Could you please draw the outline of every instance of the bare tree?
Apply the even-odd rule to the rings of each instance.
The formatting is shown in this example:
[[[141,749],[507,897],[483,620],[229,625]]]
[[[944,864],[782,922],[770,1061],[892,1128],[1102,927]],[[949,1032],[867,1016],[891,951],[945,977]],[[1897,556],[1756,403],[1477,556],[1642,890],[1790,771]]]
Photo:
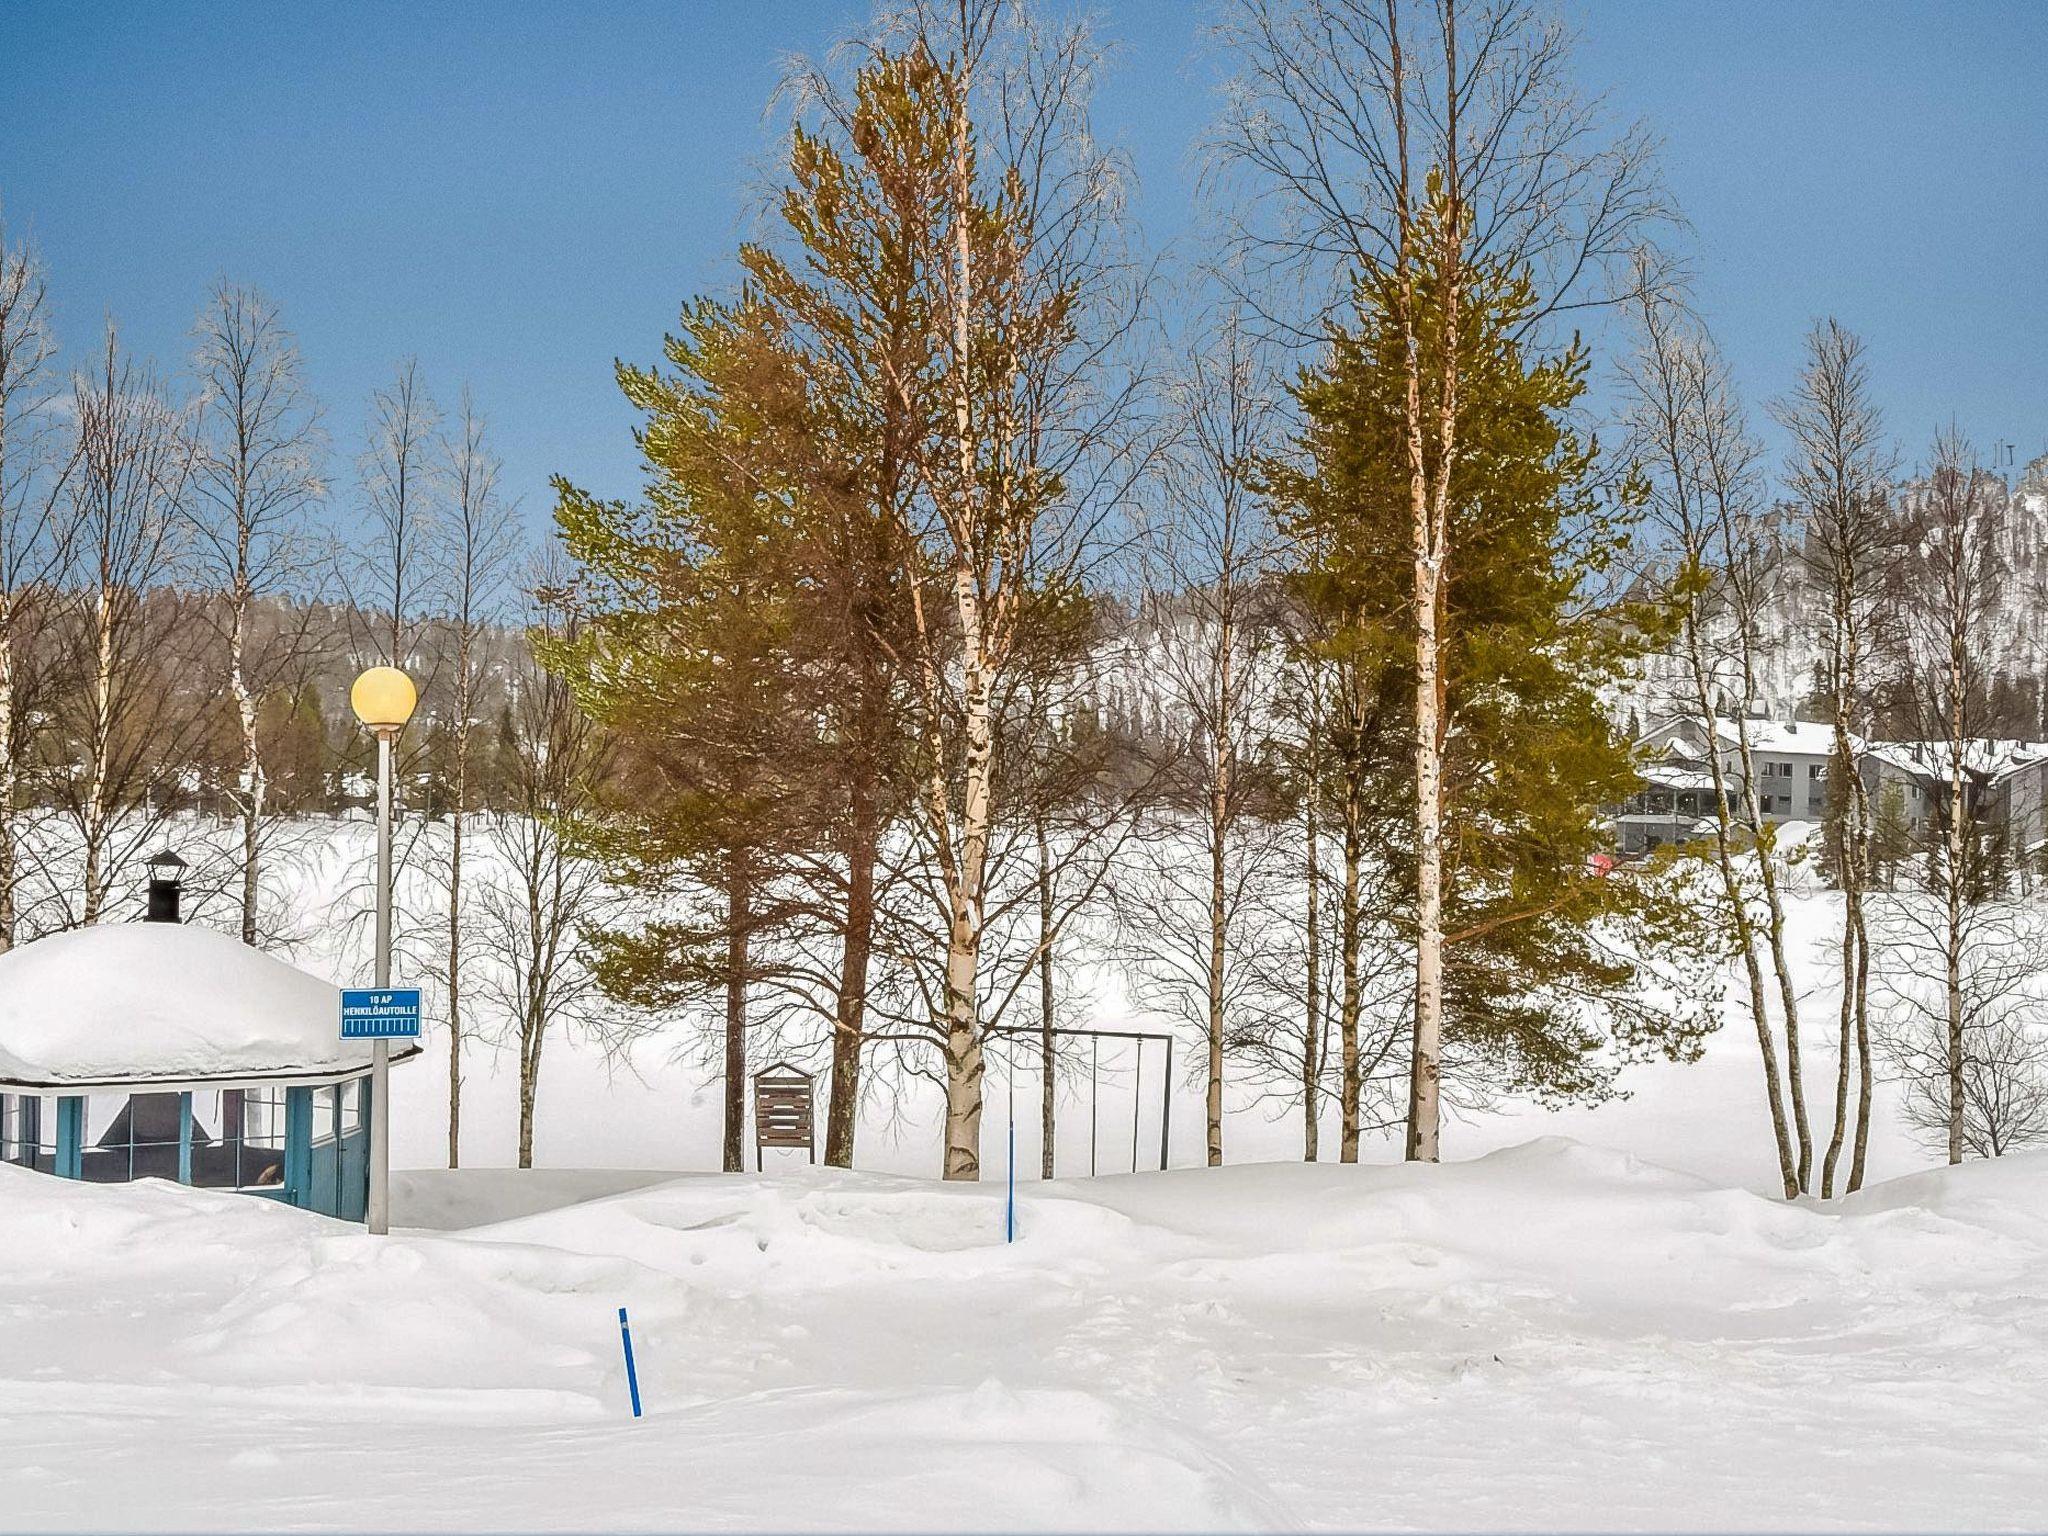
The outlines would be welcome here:
[[[23,768],[30,755],[36,710],[35,682],[49,650],[32,646],[38,617],[48,612],[66,555],[60,509],[80,443],[64,443],[51,409],[63,387],[54,363],[57,348],[48,323],[46,277],[36,249],[26,241],[10,245],[0,224],[0,952],[12,948],[16,935],[21,850],[19,821]]]
[[[412,358],[399,363],[390,386],[373,393],[366,445],[359,463],[360,485],[370,540],[353,584],[356,605],[375,615],[379,633],[372,635],[366,651],[393,666],[406,667],[427,611],[427,580],[441,466],[436,441],[441,417]]]
[[[1753,788],[1745,788],[1739,813],[1736,787],[1730,785],[1719,702],[1733,675],[1748,700],[1753,686],[1759,551],[1754,535],[1750,483],[1738,470],[1755,457],[1737,399],[1709,335],[1674,306],[1646,293],[1637,306],[1639,333],[1636,351],[1623,368],[1632,457],[1647,477],[1651,516],[1664,538],[1690,708],[1700,721],[1714,807],[1714,857],[1730,944],[1743,966],[1785,1197],[1794,1199],[1805,1186],[1790,1130],[1785,1087],[1759,948],[1769,946],[1782,984],[1788,975],[1776,907],[1760,921],[1751,897],[1770,870],[1771,850]],[[1744,724],[1743,780],[1754,785]],[[1796,1013],[1787,1013],[1787,1034],[1796,1030]],[[1731,631],[1735,662],[1725,655]]]
[[[1241,173],[1248,185],[1237,244],[1250,293],[1307,291],[1306,313],[1274,321],[1301,340],[1317,340],[1353,282],[1373,272],[1389,278],[1407,370],[1404,421],[1413,530],[1415,977],[1408,1157],[1433,1162],[1439,1153],[1444,987],[1441,657],[1451,522],[1449,488],[1458,450],[1462,303],[1472,274],[1487,269],[1528,275],[1534,291],[1528,324],[1611,297],[1638,270],[1616,260],[1637,248],[1646,222],[1664,216],[1642,132],[1613,134],[1570,85],[1568,35],[1529,0],[1444,0],[1408,8],[1397,0],[1239,0],[1219,32],[1239,68],[1217,139],[1218,166]],[[1436,312],[1421,312],[1426,290]]]
[[[1927,886],[1940,908],[1938,946],[1942,962],[1949,1097],[1948,1160],[1959,1163],[1965,1153],[1968,1086],[1967,990],[1963,973],[1979,911],[1999,894],[1986,864],[1986,812],[1976,783],[1986,695],[1989,625],[2004,571],[2000,553],[2004,486],[1980,467],[1969,443],[1953,428],[1936,436],[1930,478],[1908,502],[1905,536],[1914,554],[1900,567],[1907,640],[1904,649],[1904,695],[1921,734],[1915,762],[1931,781],[1935,812],[1922,823]]]
[[[1356,1162],[1364,1133],[1398,1127],[1405,1116],[1407,1013],[1413,966],[1393,922],[1391,883],[1370,857],[1377,826],[1368,811],[1367,785],[1385,766],[1380,754],[1389,733],[1378,708],[1362,689],[1363,670],[1330,640],[1318,615],[1296,602],[1285,609],[1288,638],[1269,747],[1281,772],[1282,797],[1293,813],[1287,856],[1295,863],[1296,877],[1269,890],[1252,927],[1263,936],[1250,952],[1254,967],[1263,973],[1263,1018],[1256,1012],[1232,1042],[1273,1091],[1303,1105],[1305,1161],[1319,1159],[1321,1103],[1334,1096],[1339,1110],[1339,1160]]]
[[[162,808],[155,796],[165,767],[182,759],[180,748],[195,736],[196,709],[173,696],[165,646],[144,622],[145,604],[171,574],[177,517],[192,463],[188,416],[170,403],[155,375],[123,358],[111,323],[97,363],[74,380],[70,406],[79,462],[68,486],[66,514],[71,561],[67,665],[73,669],[60,714],[72,771],[59,776],[61,807],[75,831],[80,861],[80,904],[71,919],[82,926],[100,921],[113,875],[154,831]]]
[[[498,487],[501,464],[489,446],[486,422],[464,389],[453,436],[442,443],[447,508],[433,536],[432,554],[441,568],[439,586],[446,602],[445,625],[453,652],[446,678],[447,715],[441,737],[447,760],[449,843],[443,874],[446,902],[445,1002],[449,1035],[448,1118],[448,1167],[459,1167],[463,1045],[465,1034],[462,962],[466,924],[464,893],[464,838],[476,791],[472,766],[482,691],[483,641],[502,617],[507,577],[520,543],[513,508],[502,500]]]
[[[1860,739],[1866,728],[1875,660],[1891,649],[1884,598],[1894,547],[1886,492],[1895,466],[1870,389],[1862,341],[1832,318],[1816,323],[1807,338],[1807,361],[1793,390],[1772,411],[1794,440],[1786,477],[1803,510],[1803,549],[1808,573],[1825,601],[1821,630],[1821,681],[1832,711],[1833,753],[1828,772],[1832,819],[1838,829],[1834,876],[1845,900],[1840,954],[1840,1010],[1834,1125],[1822,1167],[1821,1196],[1831,1198],[1849,1121],[1852,1063],[1858,1081],[1853,1148],[1845,1190],[1853,1192],[1863,1184],[1873,1088],[1868,1002],[1871,949],[1863,902],[1872,882],[1872,844],[1876,819],[1860,766]]]
[[[944,1176],[977,1179],[983,1072],[983,940],[988,911],[991,837],[1000,817],[997,751],[1000,705],[1033,597],[1073,583],[1106,499],[1100,495],[1105,432],[1127,397],[1102,383],[1107,359],[1121,343],[1127,313],[1115,310],[1123,275],[1113,241],[1122,198],[1116,163],[1094,145],[1086,115],[1099,50],[1085,26],[1047,33],[1004,0],[923,0],[897,24],[908,48],[932,65],[947,160],[923,260],[933,278],[946,341],[937,366],[951,415],[944,443],[920,467],[931,517],[914,541],[912,655],[906,659],[919,707],[923,788],[919,830],[944,892],[946,957],[942,1011],[947,1093]]]
[[[1966,904],[1959,929],[1952,929],[1943,893],[1906,892],[1880,899],[1877,928],[1885,963],[1877,969],[1878,1044],[1904,1091],[1902,1107],[1908,1125],[1955,1161],[1965,1154],[1988,1158],[2048,1141],[2048,1001],[2040,982],[2048,967],[2048,931],[2037,908],[2018,900],[1994,897]],[[1956,1061],[1961,1060],[1960,1113],[1957,1108]],[[1965,1044],[1959,1053],[1952,1042],[1958,1026]]]
[[[241,821],[240,930],[244,943],[258,943],[261,847],[269,824],[269,779],[260,724],[264,699],[294,674],[312,639],[305,624],[273,623],[259,635],[259,603],[273,620],[281,610],[269,600],[292,594],[315,564],[307,519],[325,493],[319,469],[325,446],[318,427],[319,411],[305,388],[296,346],[272,302],[253,289],[224,282],[217,283],[195,326],[194,370],[201,386],[199,427],[187,508],[199,551],[220,591],[227,692],[239,728],[239,760],[233,797]]]
[[[483,885],[481,896],[480,949],[488,961],[477,988],[500,1008],[516,1033],[519,1067],[518,1167],[532,1167],[537,1096],[545,1046],[564,1027],[620,1026],[582,952],[583,936],[611,920],[618,900],[600,864],[578,846],[579,828],[600,811],[601,786],[612,765],[611,745],[576,705],[567,683],[522,654],[516,665],[498,744],[504,803],[484,820],[486,840],[506,874]],[[531,632],[568,639],[574,621],[541,595],[528,617]],[[534,587],[543,593],[561,585],[561,572],[544,563],[536,569]]]
[[[1261,793],[1272,800],[1272,775],[1257,772],[1257,734],[1274,700],[1280,661],[1274,590],[1282,543],[1256,488],[1257,473],[1281,434],[1282,410],[1278,381],[1238,314],[1232,312],[1196,341],[1168,391],[1171,444],[1162,462],[1162,506],[1145,531],[1146,586],[1154,611],[1149,661],[1171,720],[1189,731],[1194,745],[1170,766],[1164,788],[1171,822],[1197,834],[1207,874],[1200,883],[1201,982],[1198,1018],[1206,1059],[1207,1161],[1213,1167],[1223,1162],[1224,1055],[1236,961],[1233,950],[1268,878],[1277,843],[1266,829],[1245,827]],[[1171,924],[1193,892],[1183,887],[1185,847],[1171,838],[1146,841],[1156,921]],[[1138,972],[1179,995],[1173,981],[1144,964],[1141,942]]]

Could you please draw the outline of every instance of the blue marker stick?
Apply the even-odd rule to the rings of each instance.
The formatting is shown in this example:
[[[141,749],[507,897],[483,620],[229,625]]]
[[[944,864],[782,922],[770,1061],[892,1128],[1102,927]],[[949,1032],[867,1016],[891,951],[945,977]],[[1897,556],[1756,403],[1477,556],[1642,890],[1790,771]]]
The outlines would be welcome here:
[[[1006,1215],[1006,1242],[1014,1242],[1016,1231],[1016,1128],[1013,1120],[1009,1128],[1009,1152],[1008,1193]]]
[[[619,1323],[633,1414],[636,1419],[642,1416],[642,1406],[635,1365],[632,1341],[629,1327],[627,1309],[621,1306],[618,1313]]]

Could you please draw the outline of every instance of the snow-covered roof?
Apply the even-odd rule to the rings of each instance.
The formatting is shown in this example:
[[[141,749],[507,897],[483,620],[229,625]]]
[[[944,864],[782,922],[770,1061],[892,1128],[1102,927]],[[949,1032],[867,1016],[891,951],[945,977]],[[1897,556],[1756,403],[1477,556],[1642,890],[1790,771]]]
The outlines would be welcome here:
[[[1710,771],[1667,763],[1654,763],[1644,766],[1642,776],[1647,784],[1653,787],[1681,791],[1712,791],[1713,777]]]
[[[1753,752],[1826,757],[1834,752],[1833,724],[1751,717],[1744,722]],[[1639,740],[1648,747],[1669,746],[1679,736],[1703,743],[1705,732],[1698,716],[1679,714],[1659,719]],[[1719,716],[1712,721],[1715,738],[1725,750],[1735,750],[1739,741],[1737,721]],[[1852,750],[1861,751],[1865,743],[1852,735]]]
[[[226,935],[192,925],[138,923],[102,925],[54,934],[0,955],[0,1084],[20,1088],[217,1083],[349,1076],[369,1067],[371,1045],[339,1038],[340,995],[335,986]]]
[[[1832,755],[1835,746],[1834,729],[1832,724],[1752,718],[1745,723],[1752,752],[1821,756]],[[1731,749],[1739,744],[1738,724],[1731,720],[1722,719],[1715,722],[1717,735]],[[1863,745],[1852,736],[1852,749],[1860,749]]]
[[[2024,740],[1981,738],[1964,741],[1962,759],[1965,773],[1995,778],[2048,758],[2048,743]],[[1951,747],[1945,740],[1873,743],[1870,754],[1908,773],[1938,778],[1949,772]]]

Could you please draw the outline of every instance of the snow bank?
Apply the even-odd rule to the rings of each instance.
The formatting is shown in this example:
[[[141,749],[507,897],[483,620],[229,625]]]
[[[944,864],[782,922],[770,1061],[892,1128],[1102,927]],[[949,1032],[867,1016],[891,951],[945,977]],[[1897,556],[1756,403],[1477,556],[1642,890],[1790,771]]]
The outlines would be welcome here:
[[[10,1450],[2,1523],[23,1527],[1199,1529],[1303,1526],[1530,1529],[1982,1528],[2037,1524],[2048,1471],[2038,1432],[2048,1400],[2048,1156],[1916,1176],[1829,1209],[1777,1202],[1558,1137],[1446,1167],[1265,1165],[1026,1186],[1019,1242],[1003,1242],[1003,1190],[816,1169],[769,1177],[695,1175],[456,1233],[401,1232],[386,1240],[263,1202],[154,1185],[86,1189],[0,1167],[0,1433]],[[442,1214],[575,1194],[578,1180],[493,1173],[462,1197],[464,1174],[436,1175],[429,1205]],[[628,1418],[614,1316],[630,1306],[648,1418]]]
[[[30,1085],[216,1080],[352,1070],[369,1064],[369,1043],[339,1040],[339,990],[330,983],[210,929],[170,924],[108,924],[58,933],[0,955],[0,1080]]]

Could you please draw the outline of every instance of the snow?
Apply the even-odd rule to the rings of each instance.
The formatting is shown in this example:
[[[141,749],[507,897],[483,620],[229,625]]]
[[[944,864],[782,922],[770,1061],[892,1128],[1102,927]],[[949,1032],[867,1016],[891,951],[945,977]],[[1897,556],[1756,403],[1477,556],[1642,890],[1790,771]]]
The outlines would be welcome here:
[[[1832,724],[1757,718],[1746,722],[1748,739],[1753,753],[1828,756],[1835,750],[1834,733]],[[1736,723],[1731,721],[1716,721],[1718,738],[1731,747],[1738,745],[1741,734]]]
[[[1833,725],[1754,716],[1744,722],[1753,752],[1819,756],[1830,756],[1834,751]],[[1660,716],[1638,740],[1647,747],[1668,747],[1682,740],[1696,747],[1704,742],[1704,729],[1697,715],[1682,712]],[[1713,722],[1715,738],[1724,746],[1733,749],[1741,738],[1737,721],[1717,717]],[[1863,745],[1859,737],[1851,740],[1860,750]]]
[[[2048,755],[2048,743],[2016,739],[1976,738],[1964,742],[1961,761],[1966,772],[1996,778],[2038,762]],[[1936,779],[1950,772],[1952,747],[1946,740],[1873,742],[1868,749],[1869,754],[1904,772]]]
[[[2048,1396],[2048,1157],[1899,1179],[1831,1210],[1779,1203],[1559,1137],[1445,1167],[1258,1165],[1027,1186],[1017,1244],[1002,1243],[1002,1190],[819,1169],[780,1175],[693,1175],[487,1226],[376,1238],[262,1201],[161,1186],[80,1187],[0,1167],[0,1432],[10,1450],[4,1521],[13,1528],[820,1528],[1267,1529],[1299,1526],[1536,1529],[1988,1528],[2037,1522],[2048,1474],[2038,1433]],[[630,1307],[648,1418],[629,1418],[614,1317]]]
[[[1447,1125],[1443,1168],[1408,1167],[1371,1137],[1361,1167],[1299,1164],[1299,1115],[1232,1084],[1223,1169],[1203,1169],[1198,1082],[1175,1083],[1172,1172],[1036,1181],[1037,1078],[993,1053],[981,1187],[939,1185],[937,1092],[919,1081],[869,1105],[852,1174],[771,1153],[767,1175],[715,1175],[720,1099],[711,1071],[660,1036],[613,1054],[571,1034],[551,1042],[539,1098],[539,1171],[512,1170],[515,1059],[479,1030],[463,1068],[465,1169],[445,1170],[446,1035],[393,1081],[396,1232],[387,1238],[258,1199],[166,1185],[83,1186],[0,1166],[0,1529],[545,1529],[2006,1528],[2038,1525],[2048,1494],[2048,1154],[1933,1170],[1881,1084],[1868,1190],[1828,1204],[1779,1200],[1754,1038],[1734,990],[1701,1062],[1628,1066],[1617,1101],[1552,1112],[1517,1104]],[[1787,932],[1805,1017],[1809,1103],[1824,1139],[1833,1079],[1831,973],[1840,899],[1818,891],[1791,898]],[[336,976],[361,974],[361,934],[337,918],[362,849],[324,847],[308,866],[302,963]],[[1130,1060],[1105,1052],[1100,1141],[1104,1166],[1129,1166]],[[1017,1093],[1021,1239],[1002,1242],[1007,1099]],[[1087,1168],[1085,1083],[1062,1088],[1060,1167]],[[615,1322],[629,1307],[648,1417],[631,1419]],[[1157,1148],[1157,1055],[1140,1085],[1142,1158]],[[178,967],[147,961],[117,967],[133,995]],[[1106,985],[1090,1023],[1142,1023]],[[317,1042],[336,1047],[331,1000]]]
[[[1706,770],[1686,768],[1653,762],[1642,769],[1642,776],[1646,784],[1654,787],[1678,791],[1710,791],[1715,787],[1713,775]]]
[[[330,983],[226,936],[200,927],[165,924],[106,924],[50,935],[0,956],[0,1080],[28,1085],[214,1081],[352,1071],[368,1066],[370,1045],[339,1040],[339,991]]]

